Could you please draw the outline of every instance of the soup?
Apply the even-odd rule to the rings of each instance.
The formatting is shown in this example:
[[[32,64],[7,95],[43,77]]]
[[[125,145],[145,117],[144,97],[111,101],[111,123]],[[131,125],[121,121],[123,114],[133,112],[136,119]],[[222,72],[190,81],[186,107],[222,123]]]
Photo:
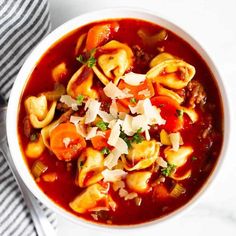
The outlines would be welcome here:
[[[223,135],[223,116],[219,91],[211,72],[202,58],[188,43],[170,31],[150,22],[134,19],[117,19],[88,24],[70,33],[51,46],[36,65],[29,78],[21,97],[18,121],[19,140],[23,155],[36,182],[43,192],[57,204],[68,211],[87,220],[103,224],[126,225],[143,223],[166,216],[187,203],[201,188],[213,170],[221,150]]]

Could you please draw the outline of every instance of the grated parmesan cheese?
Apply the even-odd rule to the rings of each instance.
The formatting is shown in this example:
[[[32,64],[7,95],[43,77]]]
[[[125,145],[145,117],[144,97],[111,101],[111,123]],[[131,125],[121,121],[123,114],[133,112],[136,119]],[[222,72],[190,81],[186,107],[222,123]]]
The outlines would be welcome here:
[[[151,96],[151,92],[147,89],[143,90],[142,89],[139,93],[138,91],[138,95],[144,95],[146,97],[150,97]]]
[[[96,118],[98,114],[101,103],[94,99],[90,99],[89,106],[88,104],[88,109],[85,115],[85,124],[87,124],[93,122]]]
[[[115,100],[113,99],[109,110],[111,115],[115,118],[117,118],[118,114],[118,108]]]
[[[110,169],[111,169],[115,166],[117,165],[119,157],[121,156],[121,153],[116,148],[112,150],[109,155],[105,158],[104,162],[104,166],[105,166]]]
[[[127,172],[124,171],[120,169],[113,170],[109,170],[107,169],[101,172],[104,178],[104,182],[115,182],[120,180],[124,178],[125,176],[126,178]]]
[[[130,72],[126,74],[120,79],[123,79],[125,82],[126,83],[133,86],[137,86],[141,84],[142,82],[146,80],[146,75],[144,74],[140,74],[132,72]]]
[[[97,135],[97,131],[98,127],[89,127],[87,131],[86,140],[88,140],[96,136]]]
[[[179,150],[179,147],[181,143],[183,143],[182,137],[181,136],[179,132],[175,132],[177,133],[173,133],[169,134],[170,141],[172,145],[172,150],[176,152]]]
[[[63,138],[63,142],[66,148],[68,147],[71,141],[72,140],[68,137],[64,137],[66,138]]]
[[[110,137],[109,135],[108,142],[106,142],[110,145],[115,147],[116,144],[120,135],[120,121],[118,120],[113,126],[111,130]]]
[[[62,95],[60,98],[60,102],[61,102],[67,105],[67,106],[72,108],[72,110],[77,111],[78,109],[78,105],[76,100],[74,99],[69,95]]]
[[[119,89],[114,83],[110,82],[104,87],[104,89],[103,90],[106,96],[112,99],[117,99],[115,98],[121,99],[125,98],[130,97],[130,95],[125,93],[125,92]]]
[[[134,192],[130,192],[132,193],[128,193],[124,198],[126,200],[131,200],[139,196],[138,195],[138,194]]]
[[[112,115],[104,111],[99,110],[98,114],[102,119],[104,122],[108,122],[108,123],[112,121],[114,118]]]

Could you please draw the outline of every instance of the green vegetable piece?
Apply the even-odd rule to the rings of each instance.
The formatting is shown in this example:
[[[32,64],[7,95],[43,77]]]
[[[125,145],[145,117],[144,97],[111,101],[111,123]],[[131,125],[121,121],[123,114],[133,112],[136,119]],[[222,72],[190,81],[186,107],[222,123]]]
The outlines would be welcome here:
[[[84,101],[84,96],[83,95],[79,95],[76,100],[77,100],[77,104],[80,105],[82,105],[83,99]]]
[[[103,155],[107,155],[110,154],[110,150],[106,147],[104,147],[101,151],[101,152]]]
[[[162,168],[161,171],[162,175],[166,176],[166,177],[170,176],[175,170],[176,166],[177,165],[171,164],[168,163],[166,168]]]
[[[100,120],[97,124],[96,122],[96,126],[102,131],[106,131],[108,127],[109,124],[105,122],[101,121]]]

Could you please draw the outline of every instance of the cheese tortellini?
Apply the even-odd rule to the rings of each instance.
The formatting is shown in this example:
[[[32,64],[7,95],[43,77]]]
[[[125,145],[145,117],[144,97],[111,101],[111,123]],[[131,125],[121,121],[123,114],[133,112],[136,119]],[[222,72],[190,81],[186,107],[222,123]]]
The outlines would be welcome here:
[[[92,88],[93,84],[93,79],[94,75],[92,69],[87,67],[88,66],[83,65],[80,69],[75,72],[75,73],[71,78],[67,86],[67,94],[74,98],[77,98],[78,95],[83,95],[87,97],[95,99],[98,98],[98,94],[96,90]]]
[[[181,89],[187,86],[187,85],[191,80],[195,74],[195,68],[191,65],[182,60],[176,58],[172,58],[168,55],[171,55],[169,54],[163,56],[162,54],[155,57],[149,65],[153,66],[147,73],[147,78],[152,80],[153,81],[172,89]]]
[[[126,157],[122,155],[122,159],[124,166],[124,168],[129,171],[144,169],[150,166],[157,160],[159,152],[159,148],[160,148],[159,144],[155,141],[154,140],[148,141],[145,140],[140,143],[136,143],[132,145],[132,149],[129,152]]]
[[[94,184],[85,189],[85,191],[80,194],[69,204],[72,209],[76,212],[80,213],[84,213],[90,211],[94,211],[92,210],[99,207],[97,206],[104,207],[109,207],[109,197],[107,193],[107,191],[108,189],[106,185],[105,187],[100,184],[96,183],[97,184]]]
[[[57,102],[55,101],[53,101],[51,106],[49,110],[48,109],[48,103],[45,95],[38,96],[40,97],[31,96],[25,100],[25,107],[27,112],[29,116],[29,119],[31,123],[34,128],[42,128],[46,126],[53,120]]]
[[[78,160],[78,171],[77,176],[75,182],[78,186],[83,187],[89,186],[90,185],[96,183],[102,179],[103,179],[103,177],[101,173],[104,169],[104,165],[103,164],[104,160],[104,156],[98,151],[92,148],[86,148],[81,155]],[[93,173],[93,175],[89,177],[89,173]]]
[[[167,147],[164,151],[165,156],[168,162],[169,163],[176,166],[176,167],[180,167],[184,165],[187,161],[189,156],[193,153],[193,150],[191,146],[182,146],[176,151],[173,150],[169,147]]]
[[[105,51],[97,59],[99,67],[100,67],[105,76],[104,77],[95,65],[93,68],[94,71],[98,77],[105,85],[108,84],[110,80],[111,80],[117,85],[121,76],[123,76],[126,71],[132,66],[133,60],[133,53],[132,51],[127,45],[114,40],[113,40],[101,47],[101,51]]]
[[[132,190],[136,192],[141,193],[147,192],[150,188],[148,182],[151,177],[152,173],[149,171],[137,171],[139,172],[135,172],[129,173],[126,177],[126,182],[128,187]]]

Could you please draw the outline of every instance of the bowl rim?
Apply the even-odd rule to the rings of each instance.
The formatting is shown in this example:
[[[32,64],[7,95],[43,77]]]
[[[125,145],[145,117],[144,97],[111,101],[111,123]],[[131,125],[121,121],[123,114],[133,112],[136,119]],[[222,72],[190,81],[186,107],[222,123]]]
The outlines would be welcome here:
[[[7,136],[11,157],[16,168],[21,178],[27,187],[34,195],[38,199],[49,208],[60,215],[73,222],[92,229],[107,230],[128,230],[154,227],[160,224],[168,222],[175,219],[191,209],[213,185],[212,183],[222,169],[223,163],[227,153],[230,134],[230,119],[229,102],[223,80],[213,61],[198,41],[191,36],[184,30],[170,21],[160,16],[155,12],[149,10],[138,8],[122,7],[120,8],[110,8],[89,12],[76,17],[66,22],[47,35],[32,51],[25,61],[17,76],[10,95],[7,112]],[[89,23],[109,19],[120,19],[122,18],[135,18],[155,23],[164,27],[170,30],[190,44],[199,54],[207,64],[213,75],[217,84],[221,97],[223,113],[223,122],[224,134],[221,152],[216,164],[210,175],[201,188],[187,203],[174,211],[158,219],[138,224],[130,225],[106,225],[86,220],[71,213],[63,208],[48,197],[37,185],[29,171],[20,148],[17,131],[17,122],[19,106],[19,102],[23,91],[31,73],[39,60],[48,49],[51,46],[70,32]]]

